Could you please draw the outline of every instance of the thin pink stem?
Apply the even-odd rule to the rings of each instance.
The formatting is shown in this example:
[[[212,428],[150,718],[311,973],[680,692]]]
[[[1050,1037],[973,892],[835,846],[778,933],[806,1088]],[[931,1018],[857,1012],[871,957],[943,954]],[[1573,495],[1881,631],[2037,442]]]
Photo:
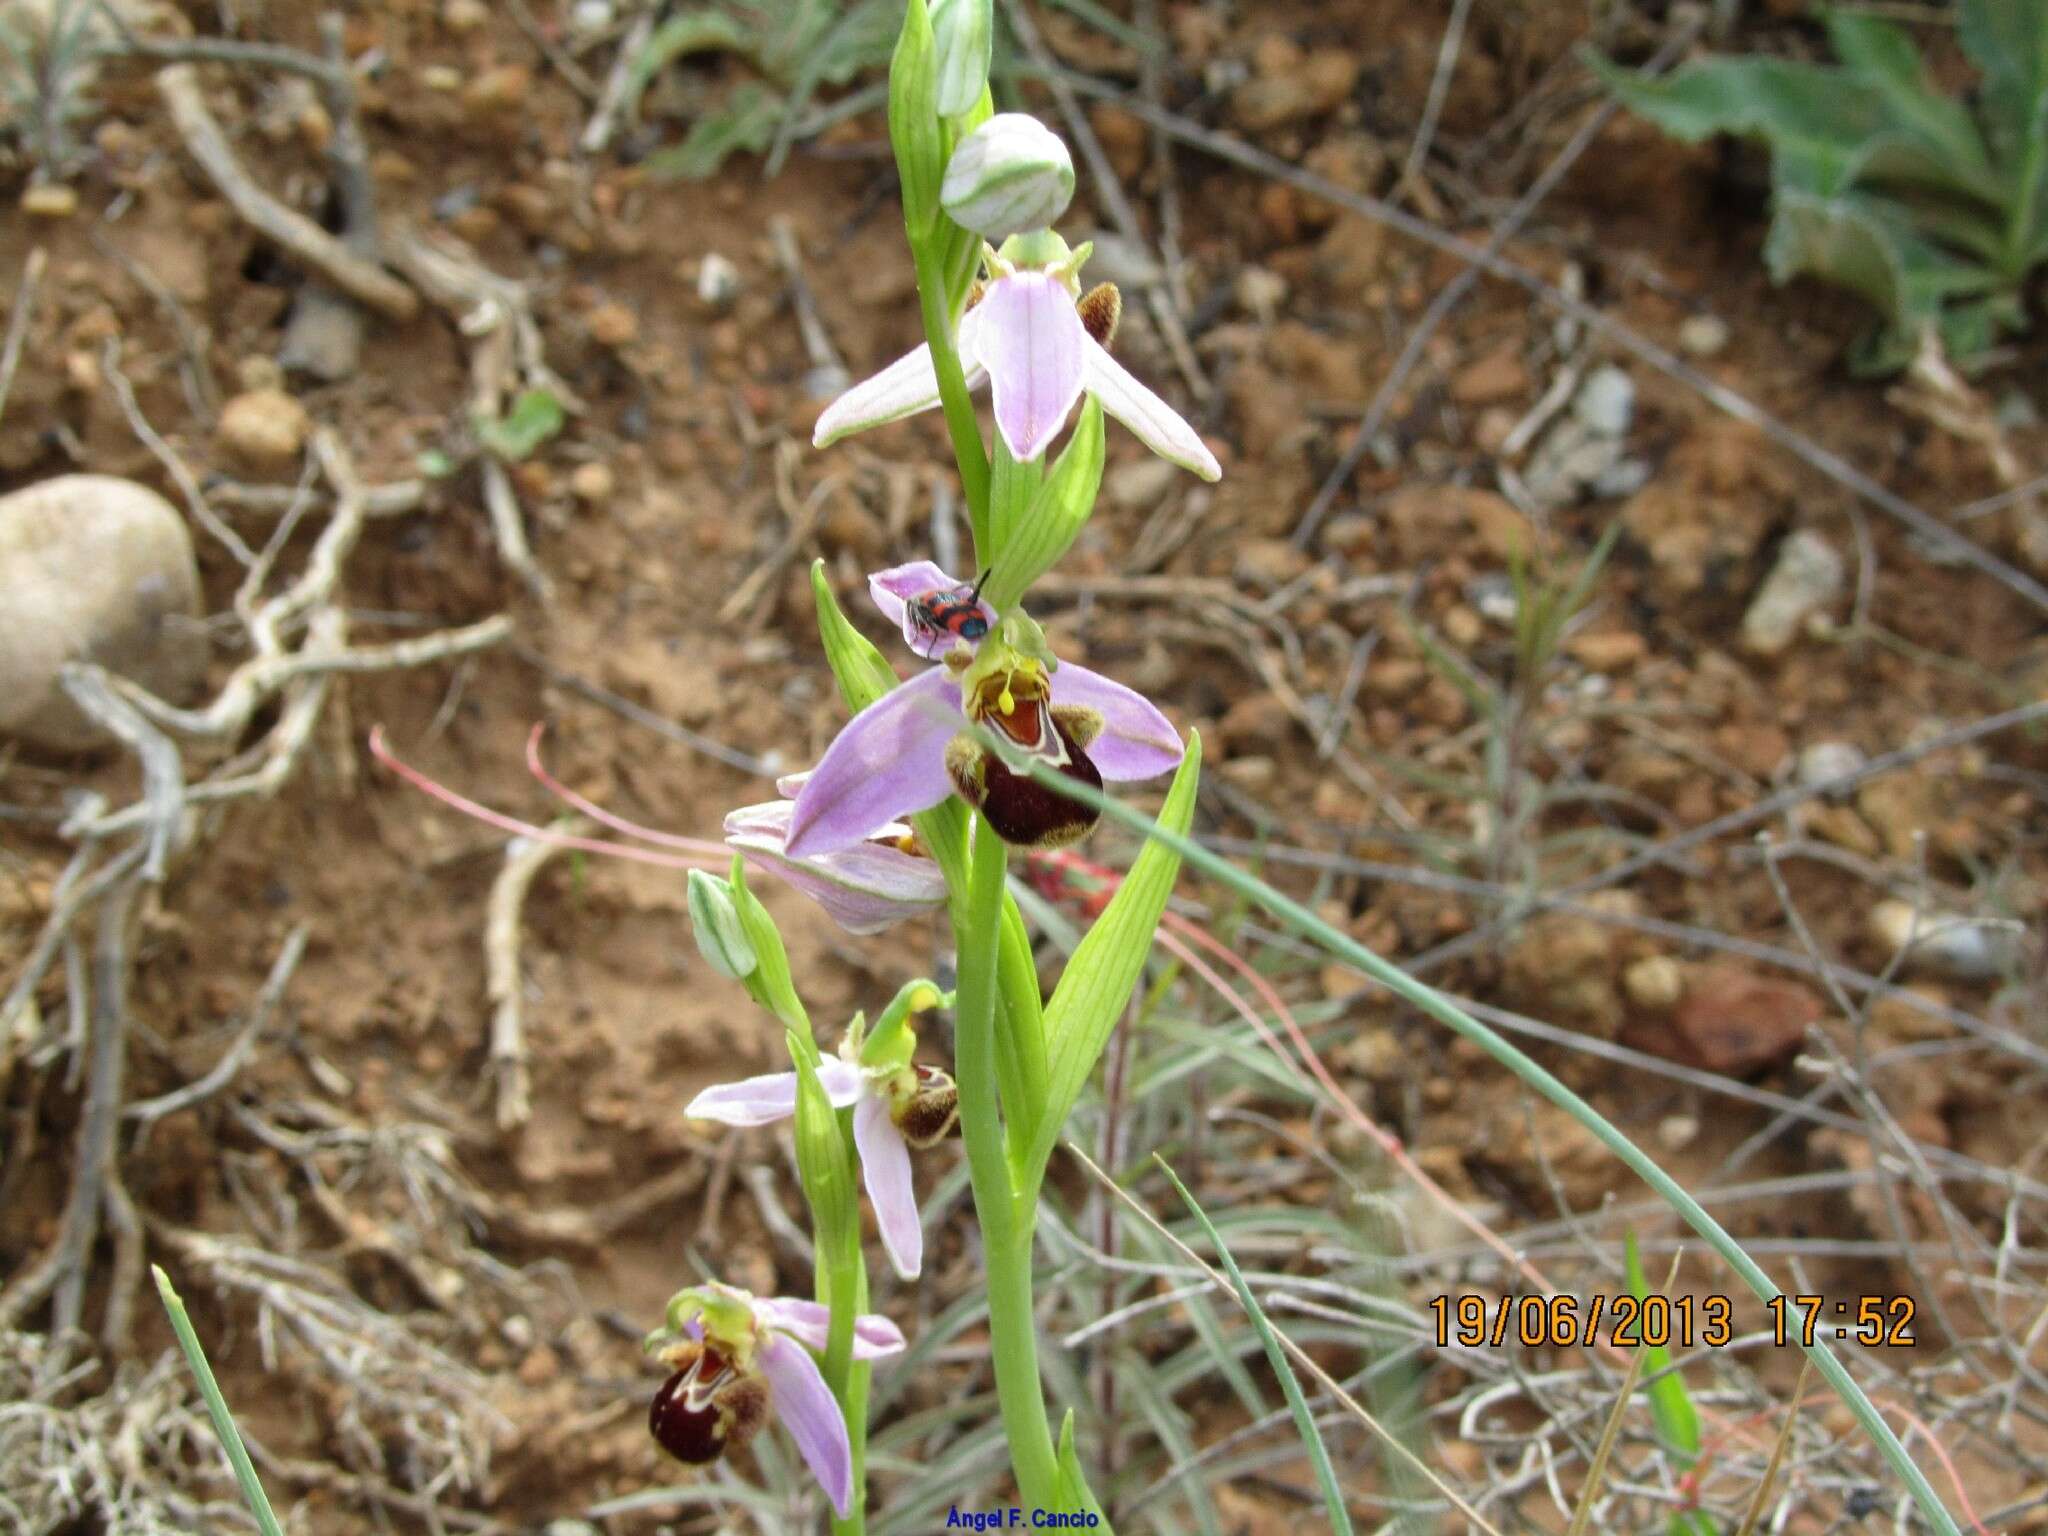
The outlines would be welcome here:
[[[718,862],[679,857],[629,845],[573,836],[525,822],[476,802],[443,785],[395,757],[386,746],[381,724],[370,732],[369,747],[375,759],[417,789],[472,818],[497,829],[566,849],[602,854],[672,869],[703,868],[722,871],[729,862],[729,855],[721,846]]]
[[[546,768],[540,756],[540,743],[546,729],[546,722],[537,722],[530,731],[525,759],[530,772],[550,792],[581,813],[611,829],[656,845],[717,858],[729,863],[730,851],[724,844],[667,833],[632,822],[609,811],[555,779]]]

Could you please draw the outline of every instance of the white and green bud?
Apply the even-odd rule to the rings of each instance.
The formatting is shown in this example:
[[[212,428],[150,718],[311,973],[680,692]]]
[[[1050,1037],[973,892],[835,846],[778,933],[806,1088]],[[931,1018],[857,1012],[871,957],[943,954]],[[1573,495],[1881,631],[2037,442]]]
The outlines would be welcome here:
[[[1074,192],[1075,178],[1071,157],[1063,141],[1031,115],[1006,112],[990,118],[959,143],[948,162],[941,187],[941,206],[956,223],[991,240],[1047,228],[1066,210]]]
[[[949,118],[964,116],[976,106],[987,87],[991,61],[993,26],[993,0],[931,0],[929,16],[936,43],[936,97],[939,114]]]
[[[743,981],[758,968],[758,958],[744,931],[728,882],[700,869],[691,869],[688,878],[688,898],[693,934],[701,954],[714,970],[731,979]]]

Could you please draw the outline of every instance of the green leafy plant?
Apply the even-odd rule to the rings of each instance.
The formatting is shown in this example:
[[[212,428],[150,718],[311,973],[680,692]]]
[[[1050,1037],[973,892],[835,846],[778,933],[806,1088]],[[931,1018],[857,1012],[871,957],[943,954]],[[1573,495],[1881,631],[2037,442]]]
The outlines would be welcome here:
[[[1624,104],[1688,143],[1724,132],[1762,141],[1771,151],[1774,216],[1763,255],[1776,282],[1807,273],[1856,292],[1878,311],[1879,323],[1851,352],[1851,366],[1865,374],[1892,373],[1910,361],[1932,325],[1951,359],[1967,369],[2003,337],[2027,328],[2023,289],[2029,273],[2048,258],[2048,0],[1959,0],[1959,42],[1982,78],[1973,108],[1932,88],[1920,53],[1904,29],[1877,16],[1832,9],[1823,16],[1837,66],[1761,57],[1707,59],[1653,81],[1595,56],[1589,63]]]
[[[1657,1432],[1676,1465],[1689,1471],[1700,1459],[1702,1441],[1699,1415],[1682,1375],[1673,1369],[1670,1351],[1665,1345],[1640,1344],[1642,1363],[1651,1377],[1647,1392]],[[1625,1272],[1629,1291],[1640,1305],[1651,1295],[1634,1231],[1629,1230],[1624,1237]],[[1715,1536],[1715,1525],[1697,1510],[1687,1509],[1673,1515],[1668,1529],[1671,1536]],[[1644,1331],[1639,1318],[1638,1333]]]
[[[506,413],[499,416],[479,416],[474,423],[478,438],[486,449],[501,459],[514,463],[529,457],[564,428],[566,417],[561,401],[552,393],[543,389],[531,389],[521,393]]]
[[[873,0],[842,6],[829,0],[720,0],[719,4],[682,10],[654,30],[631,68],[628,98],[634,104],[658,74],[681,59],[712,53],[730,54],[753,68],[761,78],[739,82],[714,107],[698,116],[683,141],[650,157],[647,168],[656,175],[698,180],[714,174],[730,153],[763,151],[790,138],[797,116],[820,85],[842,86],[888,61],[900,22],[900,6]]]

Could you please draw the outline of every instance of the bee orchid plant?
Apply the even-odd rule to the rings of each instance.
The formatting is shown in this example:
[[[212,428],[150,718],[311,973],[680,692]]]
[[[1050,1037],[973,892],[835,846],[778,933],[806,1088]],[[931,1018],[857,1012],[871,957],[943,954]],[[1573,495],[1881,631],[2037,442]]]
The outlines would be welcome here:
[[[871,574],[868,596],[903,641],[908,678],[845,618],[818,563],[810,573],[824,651],[850,718],[812,770],[778,780],[777,798],[730,811],[721,843],[651,830],[620,818],[550,776],[531,737],[528,767],[570,810],[618,835],[613,840],[531,825],[465,798],[395,759],[373,731],[371,750],[403,778],[470,815],[528,838],[688,871],[689,916],[700,953],[782,1024],[792,1069],[705,1088],[682,1112],[737,1129],[790,1121],[815,1240],[814,1299],[759,1299],[709,1277],[678,1292],[645,1349],[667,1372],[648,1409],[653,1437],[682,1462],[709,1464],[746,1445],[772,1417],[783,1424],[830,1505],[835,1534],[864,1531],[868,1383],[872,1362],[904,1348],[896,1326],[869,1312],[860,1186],[894,1274],[915,1284],[925,1255],[913,1157],[957,1131],[965,1143],[988,1296],[989,1345],[1019,1498],[1062,1524],[1107,1528],[1076,1453],[1071,1410],[1056,1442],[1041,1389],[1031,1259],[1041,1185],[1054,1147],[1140,977],[1179,865],[1168,843],[1149,841],[1046,997],[1007,874],[1011,849],[1058,849],[1088,834],[1098,810],[1056,787],[1171,778],[1158,823],[1178,835],[1191,825],[1201,750],[1137,691],[1056,655],[1026,608],[1032,585],[1066,553],[1092,513],[1104,466],[1106,413],[1167,459],[1213,481],[1221,470],[1198,432],[1111,356],[1121,302],[1113,285],[1080,286],[1089,247],[1072,248],[1051,229],[1075,184],[1066,147],[1033,118],[993,114],[987,84],[991,0],[910,0],[890,71],[889,121],[926,341],[834,402],[818,420],[816,446],[935,406],[943,410],[965,492],[977,578],[969,583],[922,559]],[[749,885],[749,870],[791,884],[857,936],[944,910],[956,945],[955,993],[918,978],[903,985],[870,1026],[856,1014],[831,1056],[822,1051],[775,922]],[[917,1017],[954,1009],[952,1068],[918,1059]],[[995,430],[985,440],[969,392],[988,384]]]
[[[870,576],[869,598],[903,640],[908,678],[843,615],[818,566],[811,575],[826,656],[851,717],[811,772],[779,786],[783,799],[733,812],[725,827],[736,854],[726,875],[691,872],[691,914],[702,953],[784,1025],[793,1070],[706,1088],[686,1113],[737,1127],[791,1121],[816,1241],[816,1296],[803,1331],[777,1322],[795,1302],[741,1304],[701,1285],[682,1292],[649,1349],[671,1370],[650,1417],[662,1443],[716,1455],[796,1392],[805,1406],[797,1444],[831,1500],[835,1532],[863,1530],[867,1394],[872,1332],[857,1185],[864,1186],[885,1254],[900,1279],[917,1280],[925,1246],[913,1184],[914,1155],[956,1129],[965,1142],[988,1290],[990,1348],[1020,1501],[1044,1510],[1101,1517],[1074,1446],[1071,1416],[1056,1439],[1042,1391],[1033,1307],[1032,1252],[1040,1187],[1055,1143],[1139,978],[1178,865],[1163,844],[1149,843],[1046,999],[1006,876],[1011,850],[1069,845],[1093,827],[1095,809],[1045,783],[1044,769],[1089,787],[1172,775],[1160,822],[1179,832],[1190,823],[1201,754],[1147,698],[1055,653],[1027,611],[1031,586],[1066,552],[1092,512],[1104,465],[1106,413],[1156,452],[1209,480],[1221,470],[1198,432],[1111,356],[1120,304],[1113,286],[1080,284],[1089,247],[1072,248],[1053,230],[1075,182],[1065,146],[1033,118],[992,114],[986,79],[989,0],[910,0],[890,74],[889,120],[926,337],[922,345],[830,404],[817,423],[816,446],[930,408],[944,411],[965,491],[977,581],[919,559]],[[770,872],[809,893],[849,930],[862,933],[943,906],[956,944],[957,992],[912,980],[868,1027],[856,1016],[833,1055],[820,1049],[776,927],[748,884],[748,869]],[[704,1388],[705,1361],[746,1383],[744,1361],[808,1348],[843,1419],[844,1439],[819,1433],[814,1396],[785,1357],[764,1386]],[[947,1004],[955,1010],[951,1068],[918,1059],[917,1017]],[[714,1444],[701,1428],[720,1391],[733,1393],[732,1429]],[[987,384],[994,429],[985,439],[971,396]],[[730,1345],[708,1332],[713,1314],[729,1319]],[[768,1340],[750,1357],[740,1337]]]

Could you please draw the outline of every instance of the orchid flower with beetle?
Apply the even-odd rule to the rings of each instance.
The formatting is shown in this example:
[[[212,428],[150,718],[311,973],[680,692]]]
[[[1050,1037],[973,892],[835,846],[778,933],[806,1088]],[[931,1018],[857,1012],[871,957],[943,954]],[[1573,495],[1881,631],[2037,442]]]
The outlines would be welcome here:
[[[1059,847],[1085,834],[1096,818],[1091,808],[1048,789],[1010,766],[965,732],[970,725],[988,726],[1020,751],[1095,789],[1107,780],[1145,780],[1173,770],[1184,754],[1180,737],[1162,713],[1142,695],[1091,670],[1052,658],[1035,626],[1016,614],[1003,619],[977,649],[955,642],[938,664],[901,685],[856,715],[832,742],[797,794],[785,847],[790,855],[828,857],[872,837],[876,829],[957,795],[979,810],[1004,841],[1026,847]],[[868,585],[877,608],[900,627],[912,648],[931,655],[909,612],[909,602],[921,591],[958,585],[930,561],[871,574]]]

